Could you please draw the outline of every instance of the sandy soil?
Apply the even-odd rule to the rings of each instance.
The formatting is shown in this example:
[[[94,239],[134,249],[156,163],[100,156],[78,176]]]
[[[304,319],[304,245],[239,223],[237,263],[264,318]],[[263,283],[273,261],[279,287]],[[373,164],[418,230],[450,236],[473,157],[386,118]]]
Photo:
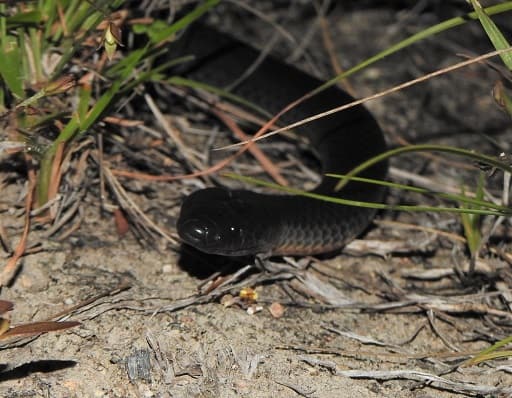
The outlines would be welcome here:
[[[313,286],[301,280],[278,280],[260,285],[243,278],[234,280],[232,285],[256,288],[258,302],[222,305],[231,299],[222,292],[202,300],[198,294],[213,269],[226,261],[173,250],[142,246],[131,234],[119,238],[112,216],[101,216],[98,206],[97,175],[91,175],[91,188],[83,202],[84,220],[80,228],[62,242],[44,238],[44,228],[34,228],[29,241],[43,241],[44,250],[23,258],[23,266],[11,286],[3,288],[1,298],[14,302],[13,325],[47,318],[78,305],[68,319],[81,321],[81,326],[59,333],[51,333],[2,350],[0,369],[0,395],[6,397],[299,397],[449,397],[458,395],[454,386],[437,387],[411,380],[374,381],[371,377],[349,378],[343,370],[421,372],[438,375],[462,359],[466,353],[485,348],[490,342],[510,334],[510,316],[436,307],[435,298],[446,304],[453,297],[508,312],[501,298],[476,296],[495,291],[498,282],[508,284],[509,265],[497,256],[486,255],[479,266],[481,271],[470,283],[449,272],[455,267],[467,268],[467,253],[464,245],[435,234],[386,226],[374,226],[366,237],[371,241],[400,243],[402,253],[388,256],[341,254],[295,274],[307,279],[310,274],[335,291],[328,297],[359,304],[334,309],[320,293],[311,298],[298,290]],[[505,138],[511,123],[496,107],[490,93],[498,74],[483,66],[473,66],[368,104],[393,144],[398,135],[412,142],[456,144],[494,154],[498,150],[478,134],[489,134],[507,150],[511,142]],[[450,6],[415,15],[383,7],[379,8],[336,10],[328,18],[338,57],[345,68],[442,19],[453,16]],[[364,70],[349,81],[358,97],[368,95],[461,60],[455,53],[480,54],[491,48],[476,22],[421,43]],[[162,183],[128,182],[131,197],[157,222],[172,232],[181,194],[189,189]],[[0,198],[1,221],[14,245],[22,232],[24,181],[22,173],[2,167],[0,178],[9,179]],[[466,387],[477,385],[500,388],[512,385],[511,362],[506,360],[461,369],[441,377]],[[453,184],[467,175],[458,167],[416,156],[395,162],[396,167],[435,178],[440,184]],[[385,213],[379,219],[409,222],[461,234],[460,219],[454,215],[418,215]],[[224,27],[238,26],[241,35],[248,35],[258,44],[272,31],[261,29],[261,37],[252,37],[253,27],[267,26],[253,17],[240,25],[240,11],[226,10]],[[300,39],[312,25],[305,16],[293,16],[283,25]],[[311,53],[320,71],[332,76],[321,45],[312,45]],[[397,303],[412,299],[410,306],[378,308],[376,303]],[[281,303],[285,314],[276,318],[269,310],[272,303]],[[419,197],[390,195],[389,202],[424,200]],[[431,306],[414,303],[413,293],[431,298]],[[424,271],[449,270],[445,276],[422,278]],[[455,354],[448,358],[432,353]],[[313,43],[322,43],[316,34]],[[9,254],[0,252],[5,262]],[[230,292],[236,296],[240,287]]]

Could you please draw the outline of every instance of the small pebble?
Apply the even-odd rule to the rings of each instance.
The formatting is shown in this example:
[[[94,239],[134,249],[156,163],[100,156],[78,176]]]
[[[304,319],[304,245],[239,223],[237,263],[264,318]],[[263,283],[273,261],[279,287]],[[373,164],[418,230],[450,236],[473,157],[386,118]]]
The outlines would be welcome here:
[[[162,267],[162,271],[164,274],[168,274],[172,273],[174,269],[173,265],[167,264]]]
[[[247,310],[246,309],[248,315],[252,315],[258,313],[256,312],[260,312],[263,310],[263,306],[259,305],[252,305],[248,307]]]
[[[270,313],[273,317],[277,319],[282,317],[283,316],[285,311],[285,307],[279,303],[275,302],[268,307]]]

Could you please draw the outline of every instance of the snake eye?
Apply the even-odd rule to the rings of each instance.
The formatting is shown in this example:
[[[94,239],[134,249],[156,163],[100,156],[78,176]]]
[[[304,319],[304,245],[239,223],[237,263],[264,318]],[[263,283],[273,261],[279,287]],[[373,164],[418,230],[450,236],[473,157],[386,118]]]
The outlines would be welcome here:
[[[181,238],[186,242],[194,246],[199,245],[197,246],[203,247],[207,244],[208,240],[208,236],[209,230],[208,226],[200,223],[196,220],[188,220],[178,225],[178,232]]]

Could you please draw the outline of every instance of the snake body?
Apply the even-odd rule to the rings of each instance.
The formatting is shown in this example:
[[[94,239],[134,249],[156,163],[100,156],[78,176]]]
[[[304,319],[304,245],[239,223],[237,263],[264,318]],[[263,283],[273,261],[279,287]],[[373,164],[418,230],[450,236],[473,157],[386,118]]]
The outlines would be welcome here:
[[[366,228],[376,214],[374,209],[341,205],[294,195],[277,195],[256,193],[249,190],[231,190],[223,188],[206,188],[194,192],[183,201],[177,225],[178,234],[184,242],[206,253],[229,256],[253,255],[262,253],[274,255],[310,255],[337,251]],[[309,140],[311,147],[321,161],[323,173],[344,174],[360,163],[384,151],[386,146],[382,132],[372,115],[362,106],[357,106],[307,124],[294,130]],[[192,27],[176,45],[176,53],[195,55],[195,60],[181,71],[185,77],[219,87],[228,85],[254,63],[260,52],[207,26],[197,25]],[[232,93],[245,99],[274,114],[291,102],[321,85],[321,81],[304,72],[273,57],[267,57],[249,77],[233,89]],[[337,88],[331,87],[314,96],[284,115],[280,120],[281,124],[293,122],[352,101],[352,96]],[[374,202],[383,200],[384,188],[352,181],[337,193],[333,189],[338,180],[325,177],[312,192],[355,200]],[[387,163],[383,162],[367,170],[362,175],[369,178],[384,179],[387,174]]]

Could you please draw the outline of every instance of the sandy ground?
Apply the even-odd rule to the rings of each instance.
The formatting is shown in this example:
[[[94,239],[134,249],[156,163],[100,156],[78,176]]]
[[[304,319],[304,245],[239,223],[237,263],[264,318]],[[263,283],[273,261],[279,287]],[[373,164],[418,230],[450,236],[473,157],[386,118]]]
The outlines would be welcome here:
[[[479,303],[506,308],[476,295],[495,291],[497,282],[507,283],[508,263],[487,254],[482,261],[484,271],[470,283],[464,283],[452,273],[432,279],[411,278],[415,273],[468,267],[465,246],[431,233],[374,226],[366,238],[382,242],[401,242],[404,253],[385,256],[340,254],[296,275],[314,275],[335,290],[334,296],[362,305],[336,309],[324,303],[320,294],[312,298],[297,291],[306,285],[286,280],[251,285],[250,279],[238,279],[232,283],[257,289],[257,303],[222,305],[231,298],[223,293],[203,301],[197,295],[211,269],[226,261],[143,246],[130,234],[119,238],[111,216],[100,216],[96,188],[91,188],[84,201],[84,220],[80,229],[60,243],[43,238],[44,228],[34,228],[29,241],[43,240],[44,250],[23,258],[23,266],[11,286],[2,289],[1,299],[13,301],[12,324],[42,320],[78,305],[68,318],[83,323],[69,331],[48,334],[2,350],[0,365],[0,395],[4,397],[298,397],[458,397],[454,386],[438,388],[413,380],[375,381],[371,377],[351,378],[342,372],[349,370],[439,374],[473,351],[487,347],[489,342],[510,335],[510,317],[458,310],[452,312],[415,303],[393,311],[376,308],[373,304],[399,302],[414,294],[447,301],[449,297],[464,297],[463,303]],[[510,142],[504,139],[510,121],[498,110],[489,93],[498,75],[482,66],[474,66],[368,104],[392,143],[397,135],[416,143],[453,143],[495,154],[497,150],[478,134],[487,133],[508,149]],[[349,81],[360,98],[461,60],[455,53],[480,54],[491,48],[476,23],[419,44],[370,67]],[[342,66],[347,67],[451,14],[404,14],[388,8],[335,10],[328,18]],[[173,232],[180,196],[171,184],[151,183],[151,195],[145,195],[142,182],[129,194],[153,218]],[[14,244],[21,234],[24,181],[21,173],[2,168],[1,176],[9,179],[0,199],[1,222]],[[511,363],[505,360],[461,369],[441,377],[465,387],[479,385],[498,388],[512,386]],[[394,163],[397,167],[436,178],[437,182],[449,184],[465,175],[459,168],[416,156]],[[460,219],[453,215],[400,215],[398,220],[443,229],[460,235]],[[295,17],[285,25],[297,37],[312,25],[303,23],[304,17]],[[311,51],[321,70],[330,70],[321,49]],[[277,318],[269,310],[271,303],[281,303],[284,314]],[[237,17],[232,12],[225,25],[236,24]],[[380,219],[397,219],[397,214],[382,214]],[[455,354],[458,350],[460,356],[442,357],[433,353]],[[392,195],[389,202],[404,200]],[[252,27],[262,23],[251,18]],[[4,262],[9,254],[0,251]],[[192,296],[190,302],[179,301]]]

